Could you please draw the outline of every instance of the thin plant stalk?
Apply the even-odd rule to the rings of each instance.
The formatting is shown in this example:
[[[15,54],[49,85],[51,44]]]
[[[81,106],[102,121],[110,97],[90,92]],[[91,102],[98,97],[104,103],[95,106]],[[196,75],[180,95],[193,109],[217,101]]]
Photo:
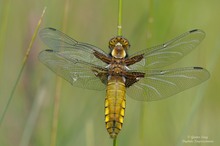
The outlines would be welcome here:
[[[32,134],[36,125],[36,122],[40,112],[42,106],[44,101],[45,93],[46,95],[46,90],[44,86],[40,86],[40,88],[39,88],[37,93],[38,93],[34,99],[33,105],[30,111],[30,112],[29,116],[25,125],[24,131],[21,138],[20,146],[29,146],[30,144]]]
[[[122,0],[118,0],[118,20],[117,33],[118,36],[122,36]]]
[[[141,103],[140,110],[140,125],[139,123],[140,127],[139,126],[140,130],[139,128],[140,141],[140,145],[144,145],[143,146],[147,144],[145,144],[144,131],[146,123],[145,119],[147,111],[146,111],[147,109],[144,103],[142,105]],[[148,9],[147,24],[147,40],[148,44],[151,38],[151,35],[148,35],[152,33],[152,27],[153,27],[151,19],[152,21],[153,17],[153,2],[152,0],[148,0]]]
[[[56,86],[54,98],[54,102],[53,117],[52,123],[51,136],[50,146],[56,146],[57,133],[58,125],[59,111],[60,107],[59,109],[60,105],[60,96],[61,92],[62,80],[61,78],[57,76],[56,81]]]
[[[40,25],[41,25],[42,19],[45,13],[46,9],[46,7],[45,7],[40,18],[36,27],[33,35],[28,47],[25,55],[23,59],[22,65],[19,72],[14,85],[11,92],[5,107],[1,116],[0,121],[0,127],[2,123],[8,108],[10,104],[14,94],[16,88],[22,73],[25,65],[27,61],[27,59],[32,48],[34,42],[38,33]]]
[[[118,0],[118,19],[117,34],[118,36],[122,36],[122,0]],[[117,137],[113,139],[113,146],[117,146]]]
[[[117,137],[113,139],[113,146],[117,146]]]
[[[53,118],[52,122],[51,137],[50,146],[56,146],[57,141],[55,140],[57,140],[58,122],[60,106],[60,97],[61,93],[62,81],[61,77],[57,76],[56,81],[56,86],[54,100]],[[62,29],[65,33],[67,22],[68,14],[69,4],[69,0],[66,0],[65,3],[64,13],[63,20],[63,27]]]

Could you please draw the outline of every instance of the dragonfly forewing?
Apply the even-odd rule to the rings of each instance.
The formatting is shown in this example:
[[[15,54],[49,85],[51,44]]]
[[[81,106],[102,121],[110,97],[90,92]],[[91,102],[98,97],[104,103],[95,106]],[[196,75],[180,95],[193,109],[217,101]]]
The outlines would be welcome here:
[[[67,57],[85,61],[86,62],[101,66],[106,66],[106,63],[102,61],[94,56],[94,53],[97,52],[107,57],[108,57],[108,54],[107,54],[103,51],[97,47],[94,46],[87,43],[78,42],[60,31],[53,28],[45,28],[40,31],[40,37],[42,40],[49,48],[55,52],[67,52],[64,54],[68,55]]]
[[[133,57],[139,55],[143,55],[143,59],[139,62],[133,65],[129,66],[132,69],[140,69],[144,68],[153,69],[162,67],[170,65],[176,62],[182,58],[190,52],[204,39],[205,35],[205,34],[202,30],[196,29],[187,32],[163,44],[150,48],[143,50],[132,55],[129,57]]]

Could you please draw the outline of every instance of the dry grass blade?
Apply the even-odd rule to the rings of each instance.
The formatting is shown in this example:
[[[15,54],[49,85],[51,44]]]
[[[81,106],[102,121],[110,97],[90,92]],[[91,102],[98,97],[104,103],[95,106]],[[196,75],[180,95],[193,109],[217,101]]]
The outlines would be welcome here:
[[[62,84],[62,80],[61,78],[57,76],[56,81],[56,89],[54,98],[54,102],[53,117],[51,133],[50,142],[50,146],[56,146],[57,140],[57,136],[58,122],[60,106],[60,97]],[[65,2],[65,6],[63,20],[63,26],[62,30],[64,31],[66,30],[68,14],[69,6],[69,0],[66,0]]]
[[[46,7],[45,7],[40,18],[36,27],[34,33],[27,49],[25,56],[24,56],[22,65],[19,72],[16,80],[11,92],[10,91],[10,95],[7,102],[2,114],[0,120],[0,127],[2,123],[8,108],[10,104],[14,94],[16,88],[19,80],[23,71],[25,65],[27,61],[27,59],[28,57],[34,42],[38,33],[40,25],[42,21],[42,19],[45,13],[46,9]]]

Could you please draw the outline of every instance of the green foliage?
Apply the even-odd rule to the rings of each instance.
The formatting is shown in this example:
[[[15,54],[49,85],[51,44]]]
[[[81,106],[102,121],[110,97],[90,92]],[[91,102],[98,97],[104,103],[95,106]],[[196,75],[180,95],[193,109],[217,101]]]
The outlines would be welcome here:
[[[205,31],[207,35],[203,42],[197,48],[178,63],[171,66],[169,68],[189,66],[201,66],[207,68],[211,74],[211,78],[203,84],[161,101],[146,103],[139,102],[127,97],[127,104],[124,125],[117,139],[117,146],[149,145],[152,146],[163,145],[165,146],[176,145],[180,146],[187,145],[186,141],[194,138],[200,136],[200,141],[206,138],[214,143],[204,143],[204,145],[219,145],[220,118],[218,115],[220,111],[219,105],[220,101],[219,94],[220,79],[219,74],[220,39],[219,0],[207,1],[194,0],[190,1],[170,0],[164,1],[160,0],[136,1],[128,0],[130,1],[123,1],[122,18],[122,33],[131,43],[130,53],[152,46],[162,43],[191,29],[199,28]],[[19,83],[0,130],[0,145],[7,146],[20,145],[25,135],[26,128],[32,128],[32,133],[30,133],[30,140],[28,145],[37,146],[48,146],[50,142],[54,101],[53,97],[55,92],[55,74],[38,61],[37,57],[39,52],[47,47],[38,39],[36,39]],[[56,1],[13,1],[1,0],[0,5],[0,113],[1,115],[15,81],[21,65],[23,57],[33,34],[34,29],[40,17],[43,8],[47,5],[47,11],[45,15],[42,28],[50,26],[62,30],[67,1],[60,0]],[[88,146],[103,145],[112,145],[112,140],[109,136],[105,128],[104,119],[104,102],[105,92],[99,92],[75,88],[63,80],[61,91],[59,120],[58,123],[57,146],[61,146],[84,145]],[[65,33],[79,41],[87,42],[108,51],[108,40],[117,34],[118,8],[118,1],[82,0],[76,0],[72,1],[68,1],[68,11]],[[34,116],[35,121],[30,124],[29,119]],[[188,145],[201,145],[198,143],[188,143]]]

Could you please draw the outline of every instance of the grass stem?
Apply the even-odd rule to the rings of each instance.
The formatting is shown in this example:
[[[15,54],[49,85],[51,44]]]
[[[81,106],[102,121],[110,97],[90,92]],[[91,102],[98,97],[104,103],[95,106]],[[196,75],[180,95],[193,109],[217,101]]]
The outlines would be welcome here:
[[[113,146],[117,146],[117,137],[113,139]]]
[[[118,36],[122,36],[122,0],[118,0],[118,19],[117,34]],[[117,137],[113,139],[113,146],[117,146]]]
[[[60,107],[59,109],[60,105],[60,96],[62,83],[62,79],[61,78],[57,76],[56,82],[56,86],[54,98],[54,104],[53,115],[52,126],[51,133],[50,146],[56,146],[57,133],[58,125],[59,111]]]
[[[45,13],[46,9],[46,7],[45,7],[40,18],[36,27],[33,35],[28,47],[25,55],[23,59],[23,62],[17,77],[14,85],[11,92],[5,107],[3,110],[3,112],[0,119],[0,126],[1,126],[6,113],[9,106],[13,97],[14,93],[20,78],[22,73],[28,57],[34,42],[38,33],[40,25],[41,25],[42,19]]]
[[[122,36],[122,0],[118,0],[118,20],[117,33],[118,36]]]
[[[30,113],[25,124],[24,130],[21,138],[20,145],[21,146],[29,146],[30,144],[33,132],[36,126],[36,122],[39,120],[37,120],[41,111],[41,108],[43,104],[46,93],[46,90],[44,86],[40,86],[37,93],[36,97],[34,99],[33,106],[31,108]]]
[[[140,125],[139,123],[140,127],[139,129],[140,140],[140,144],[144,146],[145,145],[146,145],[145,137],[144,134],[144,130],[146,127],[146,119],[145,121],[147,114],[146,116],[147,112],[147,109],[146,104],[142,103],[140,107]],[[153,28],[153,22],[152,24],[151,19],[153,19],[153,2],[152,0],[148,0],[147,3],[148,10],[146,11],[148,11],[147,14],[148,12],[147,18],[147,22],[145,22],[147,26],[146,28],[147,30],[147,40],[145,41],[149,42],[150,41]]]
[[[60,107],[60,99],[61,93],[62,81],[61,77],[57,76],[56,81],[56,86],[54,100],[54,102],[53,117],[51,133],[50,146],[56,146],[57,140],[58,123]],[[69,4],[69,0],[66,0],[65,3],[63,19],[63,24],[62,31],[66,31],[67,22],[68,14]]]

